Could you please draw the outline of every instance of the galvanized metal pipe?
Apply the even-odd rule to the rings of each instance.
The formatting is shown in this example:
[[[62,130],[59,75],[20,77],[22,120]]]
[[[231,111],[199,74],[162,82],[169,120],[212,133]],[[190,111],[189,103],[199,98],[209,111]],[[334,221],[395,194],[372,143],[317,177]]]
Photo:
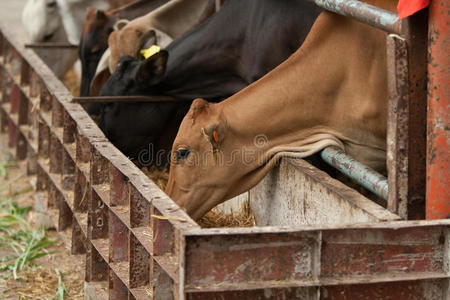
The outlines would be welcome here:
[[[325,162],[334,167],[347,176],[360,184],[378,196],[386,200],[388,196],[388,183],[387,178],[370,168],[362,164],[353,158],[347,155],[345,152],[338,148],[334,147],[327,147],[321,153],[321,157]]]
[[[402,34],[401,23],[398,19],[398,14],[394,13],[360,1],[354,0],[307,0],[312,1],[318,6],[330,11],[344,16],[351,17],[359,21],[391,33]]]

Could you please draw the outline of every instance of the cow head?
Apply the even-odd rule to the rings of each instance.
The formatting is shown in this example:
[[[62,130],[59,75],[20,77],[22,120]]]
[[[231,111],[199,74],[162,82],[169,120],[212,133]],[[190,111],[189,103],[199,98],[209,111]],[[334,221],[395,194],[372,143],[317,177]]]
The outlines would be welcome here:
[[[79,47],[79,55],[82,65],[82,78],[80,94],[82,96],[90,96],[90,85],[93,78],[102,55],[108,47],[108,36],[113,31],[114,19],[101,10],[90,8],[87,14],[85,22],[83,27],[82,36]]]
[[[57,31],[61,29],[61,18],[59,14],[57,2],[56,0],[28,0],[23,10],[22,17],[22,22],[27,33],[32,42],[36,42],[51,41]]]
[[[202,99],[197,99],[192,104],[190,110],[182,122],[172,148],[169,181],[165,192],[195,219],[199,218],[212,208],[224,200],[233,197],[227,193],[232,190],[238,193],[242,187],[237,187],[239,174],[243,169],[235,166],[232,156],[233,148],[232,138],[234,134],[228,125],[221,108],[220,104],[209,103]]]
[[[101,90],[100,95],[105,96],[145,95],[152,93],[154,91],[154,87],[161,81],[165,73],[168,56],[168,51],[163,50],[146,59],[136,59],[129,56],[125,56],[121,58],[114,72]]]

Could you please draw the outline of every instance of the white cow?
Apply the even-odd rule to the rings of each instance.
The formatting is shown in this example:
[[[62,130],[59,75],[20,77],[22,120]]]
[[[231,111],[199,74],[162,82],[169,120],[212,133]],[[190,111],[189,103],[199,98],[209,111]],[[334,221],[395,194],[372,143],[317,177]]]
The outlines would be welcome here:
[[[85,17],[86,12],[89,7],[93,7],[101,9],[109,9],[108,0],[28,0],[23,10],[22,21],[26,32],[32,42],[68,42],[77,45],[81,37],[81,31]],[[53,71],[57,77],[62,78],[67,71],[72,67],[78,56],[76,50],[60,49],[38,49],[36,52]]]

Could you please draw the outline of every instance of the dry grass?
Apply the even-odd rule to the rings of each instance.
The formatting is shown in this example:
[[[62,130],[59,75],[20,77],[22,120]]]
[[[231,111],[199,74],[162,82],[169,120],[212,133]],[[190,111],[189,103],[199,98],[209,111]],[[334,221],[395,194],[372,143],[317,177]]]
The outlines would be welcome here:
[[[249,202],[247,201],[238,213],[234,212],[228,214],[220,211],[214,208],[210,211],[203,217],[197,222],[201,227],[206,228],[234,227],[250,227],[255,226],[255,222],[254,215],[252,214]],[[165,190],[168,181],[169,173],[165,170],[160,170],[155,167],[145,167],[141,169],[153,182],[155,182],[161,190]]]
[[[77,74],[73,68],[67,72],[64,77],[62,81],[66,87],[71,93],[74,96],[79,96],[80,94],[80,80]]]
[[[145,167],[140,170],[155,183],[160,189],[164,191],[167,185],[169,174],[165,169],[161,170],[154,166],[150,167]]]
[[[196,222],[203,228],[221,228],[225,227],[229,228],[234,227],[251,227],[255,226],[255,220],[248,201],[246,201],[244,205],[238,213],[231,213],[229,214],[221,212],[215,208],[214,208],[199,220]]]

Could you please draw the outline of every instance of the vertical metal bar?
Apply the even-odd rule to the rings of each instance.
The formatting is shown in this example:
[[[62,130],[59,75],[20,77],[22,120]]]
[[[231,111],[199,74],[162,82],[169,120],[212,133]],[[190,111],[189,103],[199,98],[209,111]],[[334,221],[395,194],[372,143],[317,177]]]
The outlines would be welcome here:
[[[408,93],[408,71],[407,50],[406,41],[402,38],[396,35],[390,34],[387,38],[387,57],[388,89],[389,93],[388,108],[387,145],[387,158],[388,180],[389,185],[388,204],[387,208],[392,212],[397,214],[401,217],[406,219],[408,215],[407,209],[408,175]]]
[[[52,97],[49,92],[47,88],[44,84],[41,83],[40,104],[40,109],[45,112],[47,112],[51,111],[52,105]]]
[[[130,251],[129,249],[130,257],[130,272],[129,276],[130,280],[130,288],[135,288],[147,285],[149,282],[150,260],[150,256],[134,235],[130,235]]]
[[[72,223],[73,217],[72,211],[71,210],[67,203],[64,199],[64,197],[63,196],[61,200],[59,203],[59,210],[58,227],[58,231],[62,231],[70,227]]]
[[[158,219],[157,216],[162,216],[162,213],[155,208],[153,208],[153,216],[151,219],[151,225],[153,232],[153,254],[156,256],[160,256],[168,254],[172,252],[174,244],[174,232],[173,228],[170,223],[166,220],[162,219]]]
[[[62,149],[62,173],[61,184],[63,189],[66,190],[73,191],[75,184],[75,176],[76,168],[75,163],[72,158],[63,146]]]
[[[34,70],[31,72],[30,85],[30,97],[38,97],[40,93],[40,84],[41,86],[40,80],[36,72]]]
[[[50,172],[60,174],[62,171],[62,145],[61,145],[59,140],[56,135],[52,132],[50,134],[50,150],[49,154],[50,158]]]
[[[120,262],[128,260],[128,244],[129,230],[114,213],[110,211],[109,216],[109,242],[110,240],[109,254],[110,262]]]
[[[132,228],[139,227],[146,227],[150,226],[150,206],[149,202],[145,199],[133,185],[129,185],[130,203],[130,222]]]
[[[108,209],[94,189],[92,189],[92,193],[90,199],[88,207],[89,211],[88,218],[88,236],[90,240],[99,239],[103,239],[108,237]]]
[[[408,219],[425,219],[426,165],[426,130],[427,100],[427,59],[428,9],[424,9],[411,16],[407,19],[404,27],[408,50],[409,99],[408,150]]]
[[[92,244],[89,242],[87,247],[86,264],[86,270],[85,279],[87,282],[98,281],[106,281],[108,278],[108,264],[104,261],[102,257]]]
[[[123,300],[128,300],[128,290],[127,288],[117,276],[111,268],[109,271],[109,299],[114,299],[120,300],[125,299]]]
[[[31,145],[28,144],[27,147],[27,175],[35,175],[37,172],[37,162],[38,162],[37,158],[37,154],[31,146]]]
[[[86,180],[85,176],[82,171],[78,168],[77,167],[76,174],[75,182],[74,195],[74,200],[73,207],[74,211],[81,212],[85,212],[87,209],[89,200],[89,184]]]
[[[72,227],[72,242],[71,253],[74,254],[84,254],[86,251],[86,241],[81,228],[74,216],[73,218]]]
[[[107,159],[101,155],[95,147],[96,146],[92,145],[91,150],[91,160],[90,179],[91,185],[97,185],[107,183],[109,182],[109,163]]]
[[[129,206],[128,185],[128,181],[129,179],[124,176],[112,163],[109,163],[109,168],[110,172],[109,176],[110,180],[110,200],[112,206]]]
[[[81,134],[77,133],[76,136],[76,160],[77,164],[85,164],[90,162],[91,154],[91,146],[87,137],[86,137]]]
[[[428,51],[429,55],[428,68],[429,79],[428,92],[428,123],[427,146],[427,165],[426,218],[431,219],[450,218],[450,189],[449,184],[450,180],[449,169],[450,171],[449,158],[449,129],[450,125],[449,114],[450,89],[449,85],[450,79],[450,58],[449,54],[450,40],[450,27],[449,23],[450,5],[449,1],[439,0],[431,1],[429,21],[429,46]]]
[[[169,275],[162,269],[154,259],[150,259],[150,279],[151,287],[153,294],[153,299],[174,299],[173,288],[173,281]]]
[[[61,199],[61,195],[58,190],[56,186],[50,180],[48,188],[48,202],[47,204],[48,208],[57,209],[59,208],[59,204]]]
[[[426,125],[426,25],[427,11],[424,10],[408,18],[402,25],[405,39],[395,35],[389,35],[387,40],[388,88],[389,92],[387,146],[387,162],[389,178],[389,192],[388,209],[406,219],[420,219],[424,217],[425,191],[425,159],[426,143],[425,139]]]
[[[76,127],[76,123],[75,122],[68,113],[67,111],[64,111],[64,121],[63,138],[63,142],[66,144],[70,144],[74,142],[75,142]]]
[[[47,190],[48,182],[48,177],[45,171],[38,165],[37,170],[37,176],[36,187],[36,191],[40,192],[45,191]]]
[[[52,97],[52,125],[55,127],[62,127],[64,123],[63,107],[56,97]]]
[[[39,123],[39,130],[38,147],[38,151],[39,157],[45,160],[45,159],[49,157],[50,131],[49,127],[41,120]]]
[[[30,68],[26,59],[22,57],[21,60],[21,77],[20,75],[21,80],[21,84],[22,86],[26,86],[30,84]]]
[[[22,133],[18,130],[17,140],[16,151],[16,159],[18,160],[22,160],[26,159],[27,155],[27,143],[25,138]]]

